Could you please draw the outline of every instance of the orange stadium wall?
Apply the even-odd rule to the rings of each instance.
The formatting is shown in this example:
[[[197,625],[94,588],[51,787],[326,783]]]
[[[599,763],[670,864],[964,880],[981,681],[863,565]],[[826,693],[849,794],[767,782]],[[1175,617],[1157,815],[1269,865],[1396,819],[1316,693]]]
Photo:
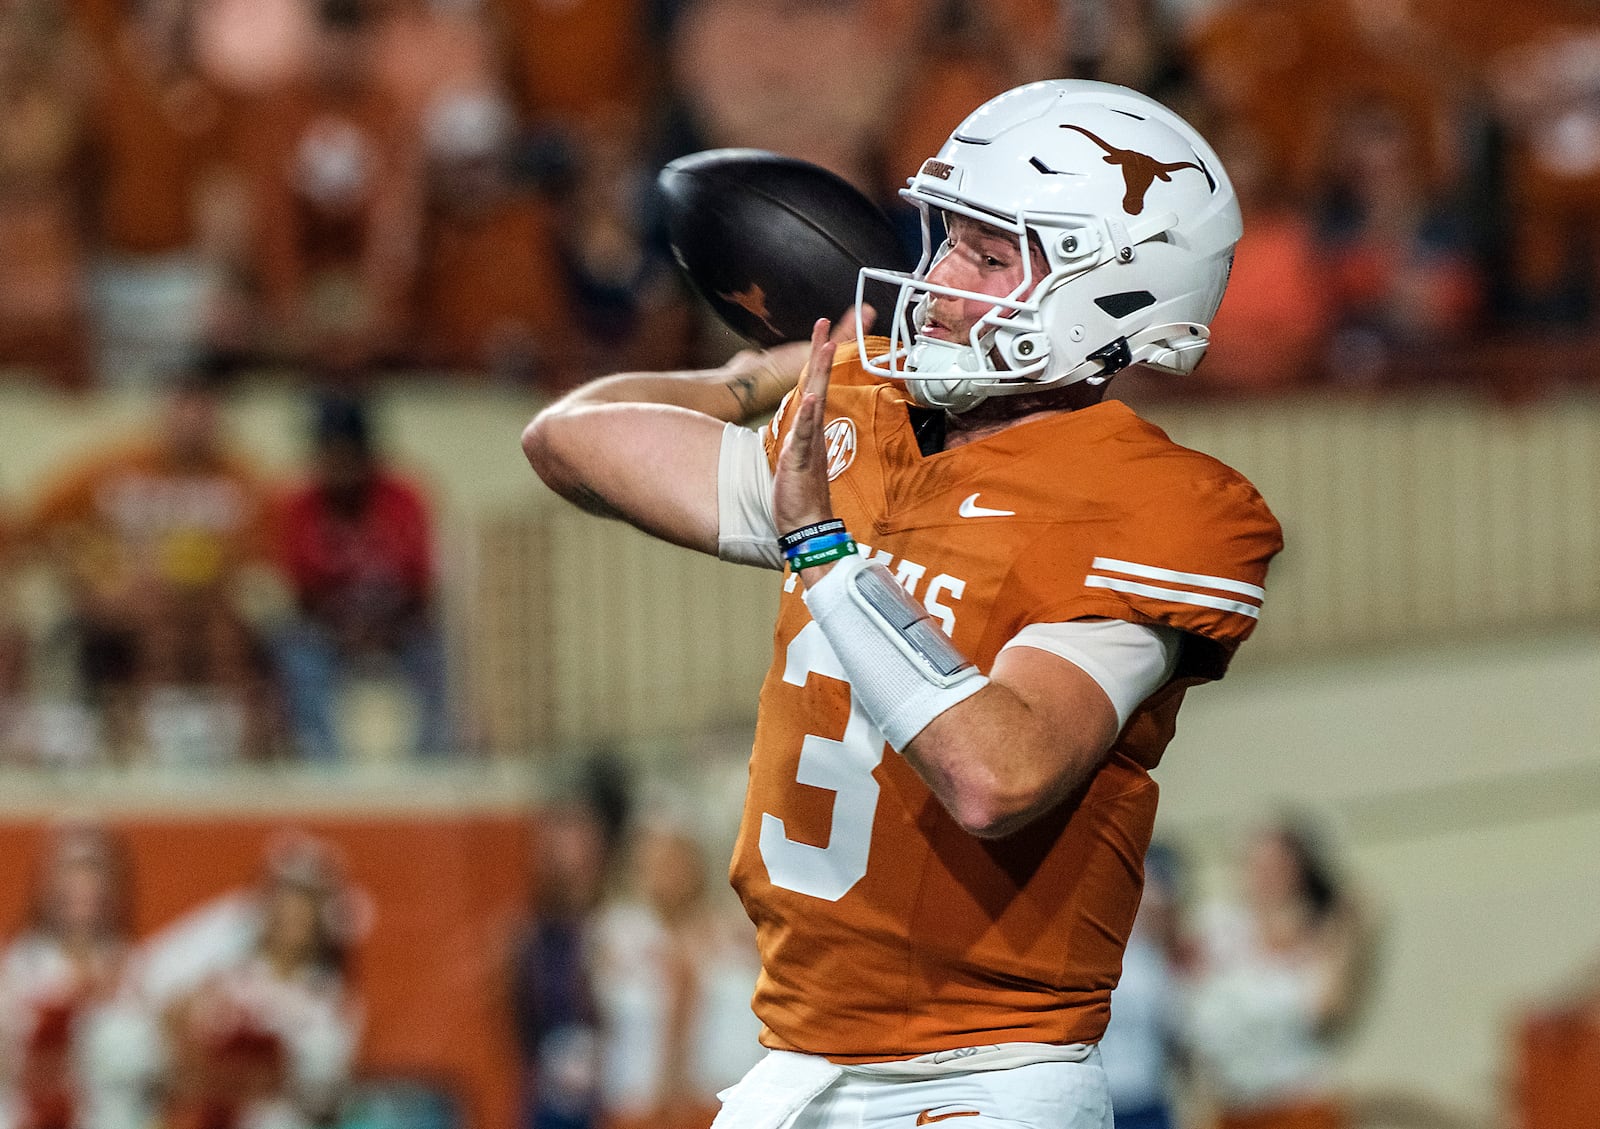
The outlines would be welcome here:
[[[1600,1122],[1600,1026],[1580,1016],[1540,1013],[1525,1019],[1518,1032],[1514,1089],[1515,1129],[1589,1129]]]
[[[465,1125],[475,1129],[508,1129],[515,1124],[517,1071],[504,985],[504,959],[513,927],[528,903],[530,822],[522,816],[463,814],[325,816],[298,819],[278,813],[271,816],[132,816],[107,821],[123,837],[131,853],[136,934],[145,936],[212,898],[248,885],[258,873],[266,844],[287,826],[319,837],[342,853],[350,881],[372,900],[372,929],[355,952],[351,980],[364,1005],[365,1027],[357,1066],[362,1077],[412,1080],[445,1089],[459,1103]],[[0,872],[0,921],[11,935],[26,915],[34,872],[50,823],[34,820],[0,822],[0,856],[10,861]]]

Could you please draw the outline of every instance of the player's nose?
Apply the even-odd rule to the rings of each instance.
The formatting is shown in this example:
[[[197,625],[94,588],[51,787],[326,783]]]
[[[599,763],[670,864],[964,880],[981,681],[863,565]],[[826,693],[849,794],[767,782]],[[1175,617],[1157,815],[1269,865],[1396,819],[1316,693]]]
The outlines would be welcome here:
[[[933,263],[928,271],[927,280],[938,285],[951,286],[959,286],[960,268],[953,255],[945,255]]]

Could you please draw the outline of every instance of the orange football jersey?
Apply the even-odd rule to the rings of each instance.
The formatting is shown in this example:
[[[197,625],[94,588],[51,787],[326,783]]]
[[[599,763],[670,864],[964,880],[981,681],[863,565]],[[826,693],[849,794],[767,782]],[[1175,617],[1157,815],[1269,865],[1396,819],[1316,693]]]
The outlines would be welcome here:
[[[853,701],[844,673],[789,576],[780,605],[772,667],[762,688],[747,800],[730,876],[758,930],[763,969],[753,1001],[767,1046],[819,1054],[841,1062],[883,1060],[996,1042],[1093,1042],[1101,1036],[1139,897],[1158,791],[1148,772],[1162,757],[1186,686],[1218,676],[1257,620],[1268,561],[1282,547],[1278,524],[1246,479],[1208,456],[1180,447],[1117,400],[1026,422],[974,443],[926,456],[919,453],[901,387],[872,379],[842,347],[828,396],[826,428],[834,509],[859,541],[940,621],[959,649],[986,672],[1002,646],[1028,624],[1101,617],[1168,625],[1188,633],[1176,677],[1135,711],[1102,766],[1078,794],[1008,839],[982,841],[961,829]],[[788,424],[787,401],[765,436],[774,460]]]

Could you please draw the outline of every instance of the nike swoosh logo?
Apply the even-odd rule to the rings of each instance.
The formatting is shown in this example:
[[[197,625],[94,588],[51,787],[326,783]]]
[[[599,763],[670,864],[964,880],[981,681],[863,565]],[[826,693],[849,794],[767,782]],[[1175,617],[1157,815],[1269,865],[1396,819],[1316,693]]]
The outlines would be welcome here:
[[[919,1114],[915,1126],[924,1126],[956,1118],[975,1117],[980,1115],[980,1111],[972,1110],[952,1112],[934,1115],[930,1110],[924,1110]]]
[[[963,500],[958,509],[958,515],[964,518],[1014,516],[1015,511],[977,506],[978,493],[974,493]]]

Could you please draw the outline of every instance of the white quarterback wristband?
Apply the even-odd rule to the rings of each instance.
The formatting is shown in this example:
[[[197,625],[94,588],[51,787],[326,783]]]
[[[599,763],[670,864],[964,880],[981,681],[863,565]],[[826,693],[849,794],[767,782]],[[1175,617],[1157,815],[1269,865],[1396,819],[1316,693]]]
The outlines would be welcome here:
[[[802,593],[806,604],[848,676],[855,699],[897,753],[941,713],[981,690],[989,681],[952,644],[926,609],[916,603],[883,564],[853,555],[836,562],[826,576]]]

